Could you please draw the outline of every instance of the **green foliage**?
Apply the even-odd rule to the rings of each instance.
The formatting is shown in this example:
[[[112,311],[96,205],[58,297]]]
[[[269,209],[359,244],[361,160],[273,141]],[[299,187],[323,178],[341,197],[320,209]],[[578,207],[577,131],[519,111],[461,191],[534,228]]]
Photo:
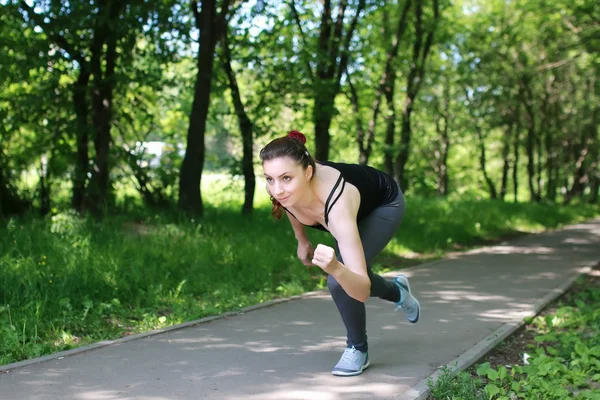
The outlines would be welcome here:
[[[443,251],[475,245],[507,235],[523,232],[533,232],[548,228],[555,228],[570,222],[593,217],[598,214],[598,208],[591,206],[581,206],[565,207],[549,204],[508,203],[490,200],[464,200],[450,201],[439,198],[425,199],[407,195],[407,212],[402,229],[412,234],[404,236],[400,233],[403,246],[418,252]]]
[[[477,378],[465,373],[453,378],[448,369],[444,370],[436,382],[429,382],[432,398],[438,400],[480,397],[460,397],[461,391],[472,390],[480,396],[483,392],[489,400],[532,399],[600,399],[598,388],[600,387],[600,312],[597,305],[600,301],[600,288],[592,284],[579,283],[573,296],[554,312],[527,320],[528,328],[536,332],[534,339],[536,343],[533,348],[526,350],[532,353],[528,361],[529,365],[520,365],[492,367],[488,361],[474,367]]]
[[[445,366],[441,368],[439,376],[435,382],[429,377],[427,381],[427,385],[433,398],[439,400],[485,400],[486,398],[480,389],[482,382],[480,379],[473,379],[469,373],[462,371],[455,375],[450,368]]]

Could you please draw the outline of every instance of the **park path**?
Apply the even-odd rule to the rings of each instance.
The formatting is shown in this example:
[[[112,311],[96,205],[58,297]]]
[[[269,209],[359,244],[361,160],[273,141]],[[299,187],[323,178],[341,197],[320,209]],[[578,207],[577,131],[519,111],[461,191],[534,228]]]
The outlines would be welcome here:
[[[328,294],[319,292],[218,318],[208,319],[148,335],[141,335],[0,368],[0,400],[164,400],[187,399],[260,400],[423,399],[426,395],[426,379],[437,374],[442,365],[468,366],[517,328],[524,317],[533,315],[568,288],[578,276],[586,272],[600,260],[600,219],[567,227],[561,230],[523,237],[405,270],[422,305],[422,320],[414,326],[406,322],[403,313],[393,313],[393,305],[378,299],[368,299],[367,311],[371,366],[362,376],[342,378],[329,374],[345,346],[344,330],[338,313]]]

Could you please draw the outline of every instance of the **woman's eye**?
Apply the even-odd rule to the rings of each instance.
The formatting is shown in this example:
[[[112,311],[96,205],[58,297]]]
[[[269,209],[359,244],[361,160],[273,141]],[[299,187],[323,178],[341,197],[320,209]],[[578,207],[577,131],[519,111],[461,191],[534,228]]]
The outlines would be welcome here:
[[[290,181],[291,179],[292,178],[288,176],[284,176],[283,179],[285,181]]]
[[[272,183],[273,179],[269,177],[270,178],[266,178],[266,182],[271,183]]]

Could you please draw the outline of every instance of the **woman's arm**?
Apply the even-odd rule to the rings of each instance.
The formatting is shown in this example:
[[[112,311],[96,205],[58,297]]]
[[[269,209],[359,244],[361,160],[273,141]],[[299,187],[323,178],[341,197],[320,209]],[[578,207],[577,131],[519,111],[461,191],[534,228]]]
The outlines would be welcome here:
[[[312,259],[314,250],[306,233],[304,225],[300,223],[297,219],[286,210],[286,214],[294,231],[295,237],[298,242],[297,255],[301,262],[306,266],[312,266],[311,259]]]
[[[304,242],[309,241],[308,237],[307,237],[304,225],[298,221],[295,217],[286,210],[286,214],[294,231],[295,236],[298,242]]]
[[[371,283],[368,276],[366,262],[356,220],[360,199],[358,192],[354,193],[348,186],[347,190],[329,213],[329,220],[328,229],[335,239],[344,263],[340,263],[335,256],[335,252],[332,248],[322,245],[317,246],[313,260],[313,264],[317,265],[334,277],[344,289],[348,295],[361,302],[366,301],[370,294]]]
[[[342,219],[337,219],[329,225],[330,231],[336,239],[339,250],[344,262],[343,264],[338,261],[334,258],[333,268],[328,271],[344,289],[348,295],[359,301],[364,302],[369,298],[371,283],[367,273],[367,267],[362,244],[355,219],[355,216],[349,216]]]

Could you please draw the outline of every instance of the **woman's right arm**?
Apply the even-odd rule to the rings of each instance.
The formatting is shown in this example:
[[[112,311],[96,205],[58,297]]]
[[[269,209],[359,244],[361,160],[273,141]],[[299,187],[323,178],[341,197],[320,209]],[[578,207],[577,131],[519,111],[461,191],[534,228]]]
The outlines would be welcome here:
[[[286,214],[294,231],[295,237],[298,242],[298,246],[297,253],[298,257],[303,264],[307,266],[311,266],[313,265],[311,261],[313,257],[314,250],[306,233],[304,225],[299,222],[293,215],[286,211]]]

